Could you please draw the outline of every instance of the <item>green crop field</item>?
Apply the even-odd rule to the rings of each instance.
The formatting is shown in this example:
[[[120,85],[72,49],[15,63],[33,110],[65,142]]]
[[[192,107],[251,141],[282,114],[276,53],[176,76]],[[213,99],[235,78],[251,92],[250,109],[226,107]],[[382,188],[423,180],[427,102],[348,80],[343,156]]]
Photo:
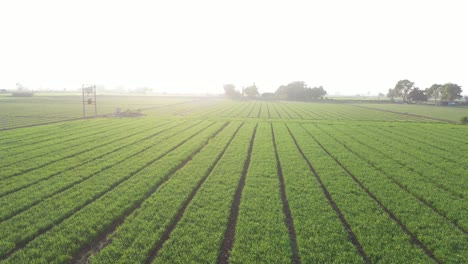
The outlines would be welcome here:
[[[408,110],[382,111],[368,105],[253,101],[229,101],[220,99],[143,97],[101,97],[101,114],[111,114],[116,106],[140,111],[142,115],[131,117],[115,117],[108,115],[82,120],[79,97],[50,97],[0,100],[0,111],[8,112],[10,117],[29,116],[31,122],[8,123],[6,129],[0,131],[0,263],[468,263],[468,126],[443,121],[450,114],[441,107],[433,107],[428,115]],[[60,117],[46,122],[63,121],[41,125],[40,117]]]
[[[360,106],[373,109],[387,111],[395,112],[414,115],[425,116],[448,121],[459,122],[462,117],[468,117],[468,108],[464,107],[459,107],[452,106],[448,107],[440,106],[427,105],[405,104],[361,104]]]
[[[0,95],[0,129],[8,129],[27,126],[49,123],[60,121],[77,119],[83,117],[82,97],[75,94],[66,95],[62,94],[39,94],[33,97],[15,97],[4,95]],[[133,96],[120,96],[98,95],[96,100],[98,101],[97,111],[99,115],[105,115],[115,113],[117,107],[124,111],[129,109],[134,111],[141,110],[155,109],[179,104],[201,99],[200,98],[178,97]],[[86,106],[85,113],[86,117],[94,116],[95,111],[94,106]]]

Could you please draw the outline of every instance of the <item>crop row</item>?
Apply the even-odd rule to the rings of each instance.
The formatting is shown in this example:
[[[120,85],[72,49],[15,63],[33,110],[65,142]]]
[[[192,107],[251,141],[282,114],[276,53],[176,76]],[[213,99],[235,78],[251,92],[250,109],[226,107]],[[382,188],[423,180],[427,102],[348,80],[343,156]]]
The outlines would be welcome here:
[[[185,263],[189,262],[214,263],[220,258],[220,250],[232,231],[231,227],[235,226],[232,216],[240,198],[239,194],[244,182],[255,133],[255,124],[246,122],[239,131],[205,182],[187,207],[182,217],[166,242],[159,251],[155,259],[154,263]]]
[[[198,190],[203,186],[207,178],[211,176],[212,170],[216,167],[226,150],[230,145],[240,127],[240,123],[231,123],[215,138],[211,140],[209,144],[196,155],[183,168],[178,171],[163,185],[158,190],[142,203],[141,207],[128,217],[118,229],[106,239],[111,242],[92,258],[92,262],[101,263],[138,263],[147,262],[151,257],[156,255],[158,250],[170,236],[171,228],[176,226],[178,221],[181,217],[194,196],[198,195]]]
[[[468,241],[465,233],[457,228],[443,217],[439,215],[390,178],[388,174],[395,175],[401,171],[394,165],[393,170],[383,171],[377,169],[348,149],[342,144],[337,143],[329,134],[334,132],[328,129],[323,131],[312,126],[307,126],[308,135],[315,140],[322,150],[337,163],[359,187],[383,209],[389,218],[393,220],[410,239],[413,244],[421,249],[426,256],[437,262],[444,262],[459,263],[468,257],[466,250]],[[402,260],[397,262],[404,262],[405,251],[401,249],[390,251],[400,256],[394,260]],[[392,241],[387,231],[385,242]],[[356,149],[356,152],[361,153],[366,151],[361,149]],[[407,258],[412,262],[416,259]],[[429,260],[421,259],[422,263]],[[372,221],[367,221],[368,226]],[[383,159],[378,163],[384,163]],[[408,241],[408,238],[400,241]],[[365,251],[367,246],[363,244]],[[376,245],[378,240],[374,239]],[[418,253],[414,252],[408,256]],[[348,192],[352,191],[347,187]]]
[[[2,155],[7,151],[22,150],[25,146],[33,145],[52,140],[62,139],[63,137],[68,136],[75,137],[80,134],[89,131],[88,133],[92,133],[94,130],[98,130],[102,127],[106,127],[110,125],[114,125],[112,121],[100,119],[88,119],[86,120],[72,121],[53,124],[50,124],[46,126],[38,126],[6,131],[1,131],[0,136],[0,150],[2,151]]]
[[[323,131],[329,135],[333,135],[347,148],[368,161],[368,165],[378,169],[393,181],[401,185],[416,197],[435,209],[462,229],[467,230],[468,228],[466,220],[468,217],[465,208],[465,199],[452,195],[452,192],[448,192],[443,189],[438,189],[437,185],[430,180],[428,180],[428,176],[423,174],[416,170],[409,167],[402,166],[400,160],[395,160],[385,152],[385,147],[378,148],[374,147],[378,144],[371,144],[358,140],[356,136],[352,137],[335,128],[331,130],[321,126],[320,127]],[[427,165],[424,165],[425,171],[432,171]],[[417,159],[412,162],[418,164]]]
[[[156,181],[164,177],[167,171],[177,167],[179,161],[184,159],[188,153],[201,144],[200,139],[206,138],[219,129],[221,124],[212,124],[202,123],[197,126],[182,133],[172,140],[163,141],[147,150],[134,156],[129,159],[70,188],[65,191],[51,197],[23,212],[5,221],[0,224],[0,232],[4,235],[0,241],[0,255],[4,257],[6,253],[19,248],[28,241],[48,230],[60,223],[76,212],[97,200],[101,201],[111,194],[118,194],[119,190],[135,192],[134,186],[136,182],[145,184],[139,193],[152,186],[145,180]],[[134,193],[135,199],[139,196]],[[123,195],[122,199],[127,198]]]
[[[62,136],[57,136],[57,139],[35,144],[31,144],[27,146],[21,146],[11,151],[6,151],[5,157],[0,164],[4,169],[0,173],[0,178],[5,178],[25,171],[29,171],[33,168],[43,166],[51,161],[55,162],[63,158],[73,156],[93,148],[122,137],[124,131],[130,135],[141,131],[141,127],[147,127],[151,121],[147,120],[146,122],[141,122],[138,126],[134,123],[126,123],[94,129],[92,131],[81,133],[73,133],[73,136],[67,136],[66,134]]]
[[[361,104],[360,106],[368,108],[373,108],[380,111],[390,111],[403,113],[407,113],[417,115],[429,116],[433,118],[437,118],[451,121],[458,122],[462,116],[468,115],[467,109],[462,107],[436,107],[432,105],[426,105],[404,104]]]
[[[147,154],[133,159],[127,164],[112,167],[112,171],[107,172],[103,177],[94,177],[73,188],[57,197],[48,200],[48,207],[52,209],[42,208],[44,203],[34,207],[35,211],[49,212],[46,218],[37,215],[33,226],[43,225],[52,218],[50,214],[55,214],[59,221],[47,225],[47,229],[42,235],[38,236],[24,247],[14,252],[5,262],[10,263],[38,261],[51,263],[60,262],[68,262],[87,244],[91,243],[101,233],[112,226],[113,222],[134,210],[170,176],[181,166],[205,145],[207,140],[224,127],[221,122],[210,126],[201,122],[196,130],[169,142],[161,144],[151,151],[152,155]],[[10,233],[14,229],[2,223],[1,228]],[[19,219],[15,222],[20,222],[24,225],[27,219]],[[23,213],[33,216],[33,209]],[[74,211],[65,212],[70,209]],[[15,237],[11,234],[9,238]]]
[[[232,105],[234,104],[238,105],[237,103],[233,102],[227,102],[229,103],[223,102],[217,102],[217,105],[214,107],[206,107],[190,113],[185,114],[190,117],[194,117],[215,116],[222,116],[222,114],[226,111],[231,111],[232,109]]]
[[[432,129],[424,130],[426,134],[430,135],[438,140],[445,142],[449,141],[450,142],[461,144],[468,144],[468,139],[466,136],[467,130],[468,128],[465,126],[450,126],[450,129],[447,129],[447,126],[434,126],[430,128]]]
[[[152,116],[168,116],[185,115],[191,113],[195,113],[202,109],[209,109],[218,107],[221,104],[217,101],[203,100],[194,100],[186,102],[181,102],[168,105],[163,105],[151,107],[142,110],[143,112]]]
[[[216,117],[239,118],[285,119],[318,120],[343,120],[366,121],[408,121],[431,122],[436,121],[422,117],[418,117],[396,113],[383,112],[378,110],[368,109],[352,105],[325,103],[309,103],[287,102],[251,101],[242,101],[238,102],[226,101],[204,107],[199,107],[202,110],[186,111],[182,114],[189,117]]]
[[[283,173],[287,198],[290,206],[295,228],[299,253],[303,263],[321,263],[342,262],[353,263],[363,261],[362,256],[358,255],[357,245],[353,245],[351,238],[355,236],[353,233],[349,234],[345,226],[347,224],[346,220],[342,218],[340,223],[340,218],[341,211],[337,208],[333,207],[334,201],[329,195],[328,191],[325,187],[321,185],[320,178],[314,170],[311,164],[303,154],[291,136],[286,125],[279,123],[274,125],[275,142]]]
[[[206,113],[205,116],[214,115],[218,117],[232,117],[236,116],[236,114],[243,110],[249,104],[245,102],[231,102],[228,104],[226,104],[226,107],[217,113],[215,112]]]
[[[387,127],[378,127],[393,136],[404,138],[406,142],[411,143],[418,149],[423,149],[429,153],[434,155],[434,158],[441,160],[446,160],[453,163],[457,163],[458,165],[467,167],[468,164],[464,164],[463,160],[468,159],[468,152],[463,148],[463,144],[460,144],[456,142],[451,142],[437,143],[431,138],[427,136],[421,131],[419,131],[419,134],[408,133],[404,133],[395,129],[391,129]]]
[[[42,164],[34,168],[29,169],[17,174],[13,174],[13,176],[1,181],[2,185],[0,187],[0,196],[3,196],[14,191],[31,185],[43,180],[46,180],[57,175],[79,167],[86,164],[94,159],[98,158],[108,153],[107,148],[115,144],[119,145],[126,140],[145,132],[140,131],[126,136],[125,133],[120,134],[120,138],[113,139],[81,151],[72,155],[58,158],[57,160],[52,160],[47,164]],[[159,126],[154,129],[159,129]],[[151,132],[150,128],[149,132]]]
[[[438,130],[439,126],[424,126],[393,126],[391,130],[393,133],[405,137],[410,138],[427,146],[444,151],[451,155],[444,155],[449,158],[458,157],[462,160],[468,157],[468,149],[464,145],[468,144],[468,142],[465,138],[467,128],[460,126],[450,126],[450,131],[442,130]],[[443,126],[447,129],[447,124]]]
[[[47,116],[43,117],[31,116],[6,115],[5,115],[1,115],[0,118],[1,129],[11,129],[31,126],[45,124],[60,122],[76,119],[79,117],[57,117]]]
[[[413,156],[426,163],[442,170],[453,179],[466,174],[466,169],[468,169],[468,165],[465,161],[465,153],[460,152],[456,149],[450,150],[442,150],[426,144],[427,141],[422,137],[419,139],[409,138],[402,134],[394,133],[391,129],[379,127],[371,127],[368,132],[383,135],[387,140],[396,142],[397,148],[402,145],[406,145],[406,148],[400,148],[403,152]],[[434,163],[434,159],[438,161]]]
[[[367,127],[366,129],[360,128],[355,129],[356,134],[353,136],[358,140],[363,142],[372,141],[375,145],[380,146],[378,150],[386,155],[388,159],[394,160],[402,166],[406,167],[420,174],[425,180],[434,184],[434,186],[439,187],[461,198],[468,197],[468,187],[467,183],[464,179],[466,171],[462,166],[438,159],[434,160],[434,156],[427,153],[423,150],[418,150],[419,146],[409,147],[407,141],[404,137],[394,137],[380,130],[376,131],[371,127]],[[382,133],[385,137],[381,138]],[[377,136],[377,132],[381,134]]]
[[[423,251],[411,242],[411,237],[402,230],[396,221],[387,215],[385,209],[380,206],[364,189],[360,187],[348,173],[341,167],[335,161],[313,138],[313,134],[307,132],[296,124],[289,125],[289,127],[294,138],[305,157],[312,165],[316,173],[336,205],[341,211],[345,220],[349,223],[350,228],[356,236],[358,242],[362,247],[366,256],[370,259],[370,262],[390,262],[394,263],[415,262],[429,262],[430,258],[425,255]]]
[[[10,117],[12,122],[22,122],[17,125],[32,125],[41,123],[45,120],[63,121],[72,118],[82,118],[82,113],[81,96],[40,96],[28,98],[12,98],[8,100],[1,100],[0,109],[0,121],[3,116]],[[110,114],[115,112],[116,106],[124,110],[130,109],[134,110],[158,107],[161,108],[168,108],[171,106],[179,104],[189,104],[196,99],[192,98],[174,97],[132,96],[109,96],[111,95],[102,96],[98,96],[97,100],[98,104],[98,114]],[[94,116],[94,108],[87,109],[87,116]],[[7,124],[8,128],[11,128],[10,124]]]
[[[115,142],[112,145],[93,150],[87,158],[91,158],[84,164],[71,164],[69,168],[63,172],[50,175],[48,177],[33,181],[25,185],[15,185],[10,188],[15,192],[0,198],[0,220],[4,220],[12,215],[22,211],[39,202],[58,193],[66,190],[72,186],[98,174],[102,174],[106,170],[132,157],[149,149],[160,142],[176,136],[189,127],[187,123],[180,126],[180,122],[172,122],[170,125],[161,127],[157,129],[148,130],[143,133],[126,138],[125,142]],[[32,174],[33,177],[38,174]],[[180,127],[175,130],[178,125]]]
[[[240,203],[235,235],[235,239],[231,254],[229,259],[230,263],[256,263],[263,262],[267,263],[280,262],[287,262],[291,260],[292,254],[287,228],[285,224],[281,198],[280,193],[275,154],[272,138],[271,129],[268,123],[261,123],[258,125],[251,158]]]

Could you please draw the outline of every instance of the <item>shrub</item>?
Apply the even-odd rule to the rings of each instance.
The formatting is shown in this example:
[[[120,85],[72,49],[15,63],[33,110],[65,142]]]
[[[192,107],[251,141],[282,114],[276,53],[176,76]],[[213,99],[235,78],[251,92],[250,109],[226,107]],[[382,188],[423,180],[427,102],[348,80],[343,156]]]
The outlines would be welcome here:
[[[460,123],[464,125],[468,125],[468,116],[465,116],[460,119]]]

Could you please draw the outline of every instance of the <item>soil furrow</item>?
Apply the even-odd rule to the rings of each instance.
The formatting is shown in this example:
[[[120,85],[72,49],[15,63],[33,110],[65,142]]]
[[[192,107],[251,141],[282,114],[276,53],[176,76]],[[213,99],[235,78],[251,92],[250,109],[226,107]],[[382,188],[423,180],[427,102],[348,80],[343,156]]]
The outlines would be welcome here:
[[[268,118],[272,118],[270,116],[269,103],[267,102],[266,104],[268,116]]]
[[[107,238],[116,231],[117,227],[121,225],[129,215],[139,208],[140,208],[144,201],[156,192],[161,185],[169,179],[171,175],[172,175],[182,168],[198,153],[209,143],[209,140],[217,136],[230,122],[227,122],[217,130],[203,145],[198,148],[188,157],[166,175],[154,186],[151,189],[148,193],[130,209],[123,215],[118,218],[105,230],[100,234],[92,242],[81,249],[79,253],[77,253],[71,263],[80,264],[84,263],[88,263],[89,257],[96,253],[110,242]],[[177,223],[174,224],[171,231],[173,230],[183,214],[183,211],[180,216],[180,218],[178,214],[175,219],[178,218]],[[197,191],[204,181],[203,179],[196,188]],[[184,204],[184,211],[190,201],[189,201]],[[193,193],[192,191],[193,196],[190,196],[189,200],[193,199],[194,194],[195,195],[196,191]],[[170,237],[166,237],[164,241],[168,239]]]
[[[283,210],[285,217],[285,225],[287,226],[292,252],[292,260],[291,258],[292,263],[301,263],[301,259],[299,254],[294,223],[290,207],[287,199],[285,187],[283,171],[282,168],[278,153],[275,136],[272,123],[270,123],[273,143],[274,148],[278,175],[280,184],[280,188],[281,198],[283,206]]]
[[[289,127],[286,125],[289,133],[291,136],[295,144],[301,155],[308,165],[310,170],[314,175],[316,179],[319,183],[321,188],[329,203],[336,213],[347,232],[350,240],[356,248],[358,252],[361,256],[363,258],[364,262],[369,264],[371,263],[370,259],[365,252],[362,246],[358,240],[356,236],[352,230],[350,225],[337,205],[331,196],[328,190],[322,181],[320,177],[311,163],[304,153],[302,149],[299,145],[296,139],[292,133]]]
[[[65,148],[69,148],[76,147],[85,142],[87,138],[92,138],[92,140],[101,139],[100,135],[104,132],[98,131],[95,133],[83,136],[71,138],[71,139],[59,142],[53,142],[53,146],[57,146],[57,149],[49,149],[45,146],[40,146],[36,148],[27,150],[22,152],[16,152],[13,154],[8,156],[8,158],[14,160],[8,164],[3,164],[3,169],[9,166],[14,165],[23,160],[29,160],[40,157],[44,156],[44,154],[50,154],[50,152],[54,152],[61,149]],[[42,149],[45,147],[48,149],[42,153],[37,154],[33,156],[24,157],[24,153],[31,153],[37,150],[38,148]],[[119,129],[130,127],[126,123],[125,125],[109,128],[115,131]],[[138,129],[133,127],[126,131],[126,132]],[[12,159],[17,156],[21,156],[19,157],[20,161]],[[64,146],[63,144],[67,144],[70,143],[72,144]],[[47,145],[49,146],[52,144],[50,143]],[[128,136],[134,135],[133,133]],[[122,138],[116,139],[118,140]],[[35,145],[38,143],[34,143]]]
[[[277,114],[280,119],[282,119],[283,118],[277,108],[277,104],[278,104],[280,103],[276,102],[274,104],[273,102],[273,107]]]
[[[447,217],[445,213],[441,212],[441,211],[430,204],[425,200],[421,197],[414,193],[405,186],[384,171],[373,164],[363,157],[357,152],[351,149],[347,146],[344,144],[340,142],[335,138],[333,136],[329,135],[332,138],[346,149],[364,161],[372,167],[378,171],[379,171],[384,175],[392,182],[398,186],[398,187],[412,196],[420,202],[428,207],[433,211],[460,230],[461,231],[466,234],[468,234],[467,230],[466,230],[458,224]]]
[[[354,105],[352,106],[373,110],[385,112],[402,115],[405,116],[410,116],[427,119],[432,120],[440,121],[450,123],[457,123],[455,122],[450,120],[438,118],[431,117],[427,116],[412,114],[399,112],[395,111],[380,109],[368,107],[362,106]]]
[[[262,109],[262,104],[264,103],[260,102],[260,105],[259,110],[257,116],[257,118],[260,118],[261,113]]]
[[[232,117],[233,113],[242,108],[242,104],[238,104],[237,106],[233,107],[232,106],[228,108],[224,111],[216,115],[223,117]],[[228,111],[229,110],[231,111]]]
[[[2,151],[7,151],[12,149],[16,149],[27,146],[32,145],[36,146],[38,144],[53,140],[64,133],[69,133],[71,132],[79,134],[81,131],[89,129],[91,126],[93,130],[97,129],[101,129],[109,126],[108,124],[102,125],[97,126],[96,124],[92,125],[85,124],[87,125],[79,126],[78,129],[72,131],[68,130],[62,130],[58,128],[54,129],[49,133],[43,132],[45,133],[34,137],[30,137],[30,134],[22,135],[17,136],[21,138],[26,139],[26,143],[24,140],[17,140],[5,142],[2,142],[2,144],[7,144],[11,146],[3,148],[2,147]],[[54,133],[53,131],[59,131]],[[12,145],[16,142],[17,144]],[[95,135],[96,133],[92,134]]]
[[[386,153],[381,152],[381,151],[371,144],[366,143],[356,138],[356,137],[337,129],[339,131],[347,135],[357,142],[364,145],[364,146],[368,147],[374,151],[375,151],[382,154],[382,155],[408,169],[424,177],[425,176],[421,174],[421,172],[416,171],[405,163]],[[464,195],[448,188],[430,179],[427,179],[428,183],[429,182],[436,187],[454,197],[465,199]],[[414,157],[415,159],[418,157]]]
[[[65,172],[87,164],[91,162],[95,159],[98,159],[103,157],[115,151],[121,150],[122,149],[134,143],[130,143],[123,146],[105,153],[102,155],[98,156],[92,160],[86,161],[75,166],[68,167],[66,170],[60,171],[57,172],[50,175],[45,178],[40,179],[36,181],[31,182],[23,186],[16,188],[14,188],[5,192],[0,194],[0,198],[21,190],[43,181],[45,181]],[[123,138],[116,139],[116,140],[86,151],[86,152],[95,150],[96,149],[101,147],[105,147],[106,145],[111,144],[129,137],[130,136],[135,135],[141,133],[139,132],[131,135],[127,135]],[[140,140],[145,140],[155,136],[167,130],[178,126],[182,124],[178,124],[176,125],[168,128],[153,134],[149,136],[142,139]],[[197,124],[194,125],[187,128],[187,129],[192,127],[196,125]],[[167,123],[163,124],[167,126]]]
[[[288,110],[285,109],[284,104],[284,103],[280,104],[279,103],[279,108],[280,106],[282,110],[287,114],[289,120],[290,119],[294,119],[288,111]]]
[[[26,241],[22,241],[17,243],[13,249],[7,253],[2,257],[0,257],[0,261],[8,258],[16,252],[20,250],[25,247],[28,243],[51,229],[56,225],[58,225],[71,216],[82,209],[100,198],[117,187],[118,186],[134,176],[136,174],[143,170],[149,166],[169,153],[175,150],[194,137],[199,134],[204,130],[216,123],[211,123],[211,124],[200,130],[193,135],[178,144],[162,154],[145,164],[137,170],[131,174],[117,181],[111,185],[109,189],[102,193],[96,196],[91,200],[81,205],[74,210],[66,214],[62,217],[53,223],[41,229],[33,236]]]
[[[0,219],[0,223],[9,219],[16,215],[21,213],[38,204],[44,200],[67,190],[78,184],[79,184],[90,178],[103,172],[108,169],[112,168],[115,165],[127,159],[131,159],[132,157],[141,154],[153,146],[150,145],[135,153],[130,157],[120,160],[108,165],[97,171],[85,177],[80,178],[80,180],[75,182],[72,184],[56,190],[48,195],[43,197],[25,208],[21,208],[15,211],[7,217]],[[32,185],[47,180],[64,172],[59,172],[39,181],[18,189],[17,191],[24,189]],[[133,142],[126,145],[112,150],[108,152],[101,156],[94,158],[98,159],[103,157],[113,152],[121,150],[125,148],[129,145],[134,144]],[[181,124],[177,124],[177,125],[163,130],[153,134],[143,139],[139,139],[142,141],[149,139],[172,128],[176,127]],[[183,129],[184,130],[179,131],[170,137],[169,138],[173,137],[191,128],[197,124],[191,126]],[[75,167],[69,167],[72,169],[84,165],[93,161],[91,160],[79,165]]]
[[[387,207],[383,205],[381,201],[363,185],[361,181],[358,179],[327,150],[310,132],[304,129],[319,146],[347,173],[360,187],[362,189],[366,192],[368,196],[374,200],[388,215],[392,220],[394,220],[407,235],[410,236],[412,242],[423,250],[425,254],[438,263],[441,263],[441,261],[437,259],[433,253],[419,240],[401,221],[398,217],[391,212]]]
[[[244,188],[247,174],[250,164],[251,156],[252,152],[258,124],[257,124],[254,129],[249,145],[247,156],[244,165],[241,178],[235,193],[233,202],[231,208],[228,224],[224,236],[217,262],[220,263],[225,264],[229,263],[230,252],[231,252],[234,243],[235,235],[235,230],[238,216],[239,212],[239,208],[241,200],[242,192]]]
[[[257,103],[257,102],[256,100],[253,104],[253,105],[246,117],[249,118],[251,114]],[[250,103],[251,105],[251,102]]]
[[[245,107],[234,117],[242,117],[244,116],[240,116],[245,110],[246,112],[246,108],[247,110],[248,108],[250,104],[251,103],[245,103]]]
[[[296,111],[293,107],[288,104],[286,104],[283,106],[285,110],[286,108],[289,109],[285,111],[290,111],[297,115],[300,119],[304,119],[304,117]]]
[[[183,216],[187,207],[193,199],[197,193],[200,188],[204,183],[218,163],[222,157],[244,123],[242,123],[236,130],[232,137],[230,139],[228,143],[217,157],[214,163],[210,167],[205,176],[201,179],[197,185],[193,190],[187,200],[185,201],[175,217],[163,234],[160,241],[156,244],[153,251],[151,255],[146,262],[148,264],[152,263],[156,258],[159,252],[162,248],[167,240],[169,239],[171,234],[178,224]]]

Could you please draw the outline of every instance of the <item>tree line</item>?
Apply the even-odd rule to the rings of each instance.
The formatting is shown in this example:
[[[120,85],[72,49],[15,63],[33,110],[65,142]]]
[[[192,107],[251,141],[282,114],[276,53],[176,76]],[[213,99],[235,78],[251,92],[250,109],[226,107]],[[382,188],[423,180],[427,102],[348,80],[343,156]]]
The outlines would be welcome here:
[[[286,85],[282,85],[273,93],[267,93],[259,94],[258,87],[254,84],[244,88],[240,91],[236,90],[234,84],[226,84],[223,86],[226,97],[233,99],[251,98],[249,99],[259,98],[267,100],[280,100],[301,101],[305,101],[322,100],[327,93],[325,89],[321,86],[312,88],[307,86],[304,81],[296,81],[290,83]]]
[[[403,102],[407,103],[416,102],[426,102],[429,98],[433,98],[435,100],[435,104],[439,104],[441,100],[442,101],[452,101],[462,98],[462,90],[461,86],[453,83],[439,84],[434,84],[430,87],[422,90],[415,86],[414,83],[406,79],[398,81],[394,88],[388,90],[387,97],[394,101],[395,98],[398,97],[402,98]]]

